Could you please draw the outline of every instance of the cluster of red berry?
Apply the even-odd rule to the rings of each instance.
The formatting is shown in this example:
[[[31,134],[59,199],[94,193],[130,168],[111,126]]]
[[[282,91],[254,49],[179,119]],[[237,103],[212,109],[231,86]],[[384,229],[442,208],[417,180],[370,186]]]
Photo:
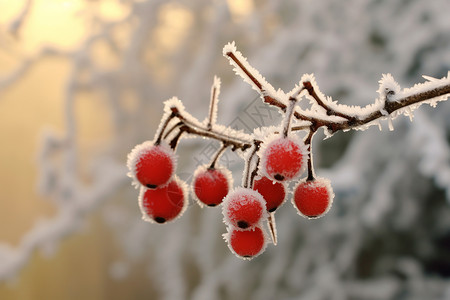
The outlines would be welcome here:
[[[299,214],[307,218],[317,218],[328,212],[334,197],[329,180],[314,176],[312,151],[312,138],[321,127],[329,137],[337,131],[357,128],[363,130],[374,124],[380,119],[390,119],[402,113],[410,116],[413,109],[426,102],[434,106],[437,101],[447,100],[449,93],[448,77],[440,80],[432,79],[432,84],[420,84],[421,93],[411,95],[411,90],[401,91],[391,75],[384,75],[380,82],[379,97],[373,105],[362,108],[339,105],[321,93],[317,86],[313,75],[304,75],[299,84],[288,94],[280,90],[276,91],[246,60],[232,42],[223,48],[224,55],[234,67],[236,72],[259,93],[263,102],[278,108],[285,115],[281,125],[275,128],[258,128],[250,135],[216,124],[216,109],[220,87],[220,80],[215,78],[211,93],[209,117],[202,123],[185,111],[182,102],[175,98],[165,101],[165,114],[154,140],[136,146],[128,156],[128,167],[136,185],[141,187],[139,203],[145,220],[160,223],[169,222],[180,216],[187,207],[188,191],[187,185],[174,175],[177,161],[175,150],[182,135],[189,134],[220,141],[222,145],[210,164],[199,167],[194,174],[191,190],[200,206],[217,206],[221,204],[225,222],[229,231],[224,236],[231,250],[238,256],[245,259],[252,258],[263,252],[269,240],[263,223],[267,222],[272,242],[277,243],[275,212],[286,200],[286,182],[297,180],[292,197],[292,202]],[[222,166],[216,166],[219,157],[227,149],[242,151],[245,164],[242,187],[233,188],[231,172]],[[297,106],[299,98],[307,98],[312,105],[308,111]],[[297,131],[307,133],[302,142],[297,139]],[[301,179],[306,169],[307,175]],[[437,86],[438,80],[443,86]]]
[[[286,181],[298,179],[303,173],[309,152],[304,144],[291,137],[276,134],[265,142],[258,155],[262,168],[259,170],[255,169],[255,175],[249,186],[233,188],[231,172],[222,166],[216,166],[217,156],[211,165],[200,166],[194,173],[191,189],[193,194],[200,206],[206,205],[212,207],[222,204],[224,220],[228,227],[228,232],[224,236],[231,250],[239,257],[248,259],[256,256],[263,252],[269,240],[263,223],[268,222],[273,242],[276,243],[276,236],[274,218],[275,211],[286,201]],[[135,147],[129,156],[128,165],[131,175],[141,187],[141,193],[139,199],[140,207],[146,220],[158,223],[163,223],[171,221],[180,216],[186,210],[188,194],[186,184],[174,175],[177,162],[175,151],[163,140],[157,139],[157,142],[146,142]],[[300,181],[293,194],[293,204],[301,215],[310,218],[318,218],[327,212],[332,202],[334,195],[327,180],[313,177]],[[260,149],[256,147],[255,152]]]

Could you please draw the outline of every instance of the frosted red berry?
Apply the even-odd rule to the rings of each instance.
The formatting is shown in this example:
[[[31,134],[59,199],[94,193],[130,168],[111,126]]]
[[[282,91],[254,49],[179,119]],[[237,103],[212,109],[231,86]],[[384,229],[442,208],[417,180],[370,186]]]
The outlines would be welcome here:
[[[253,190],[239,187],[229,193],[224,199],[223,210],[224,219],[226,223],[242,229],[246,229],[257,224],[266,217],[266,208],[264,198],[257,192]]]
[[[262,195],[266,203],[266,208],[268,212],[272,212],[276,210],[285,200],[286,196],[285,188],[283,184],[279,182],[275,182],[268,178],[264,176],[254,181],[253,188],[255,190]]]
[[[229,228],[229,232],[227,237],[229,248],[238,256],[245,259],[250,259],[264,252],[267,243],[265,234],[262,229],[258,226],[257,226],[249,230],[242,231],[232,227]]]
[[[269,142],[264,148],[261,159],[263,170],[268,177],[277,181],[291,180],[301,175],[304,169],[305,160],[307,153],[305,145],[302,144],[289,137],[280,137]]]
[[[304,216],[310,218],[315,218],[320,217],[327,213],[331,206],[333,201],[334,195],[330,184],[328,180],[322,178],[318,178],[311,181],[304,180],[299,183],[295,189],[294,193],[293,202],[299,213]]]
[[[227,195],[229,190],[232,185],[230,172],[224,168],[208,168],[205,166],[200,166],[194,174],[194,179],[192,185],[195,196],[200,204],[204,204],[208,206],[216,206],[222,203],[223,199]]]
[[[172,220],[181,215],[187,207],[187,201],[185,192],[184,183],[176,179],[172,179],[166,186],[154,189],[150,189],[142,188],[140,199],[140,205],[141,209],[144,214],[144,219],[158,223],[164,223]]]
[[[166,185],[172,177],[175,171],[176,165],[176,157],[174,152],[167,144],[163,143],[154,146],[151,142],[146,142],[135,147],[128,157],[128,165],[131,175],[141,184],[149,188],[155,188]]]

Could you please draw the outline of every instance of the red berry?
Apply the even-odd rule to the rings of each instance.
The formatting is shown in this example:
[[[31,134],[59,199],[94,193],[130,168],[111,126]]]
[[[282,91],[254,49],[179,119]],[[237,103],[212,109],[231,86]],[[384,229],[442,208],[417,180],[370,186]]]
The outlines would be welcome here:
[[[270,179],[264,176],[259,179],[255,180],[253,185],[253,189],[260,193],[266,201],[266,208],[268,212],[273,212],[282,204],[285,199],[286,194],[285,192],[285,188],[283,184],[279,182],[274,182]]]
[[[158,223],[164,223],[172,220],[181,215],[187,207],[187,200],[185,190],[186,190],[184,182],[182,182],[175,178],[172,180],[165,186],[154,189],[147,189],[143,187],[141,189],[141,193],[139,197],[140,207],[144,215],[144,219],[148,221],[154,221]]]
[[[194,172],[194,179],[192,184],[194,193],[200,205],[205,204],[209,206],[214,206],[218,205],[222,203],[223,199],[228,193],[230,186],[232,186],[232,178],[231,174],[227,169],[223,168],[208,168],[205,166],[201,166]]]
[[[293,139],[289,137],[281,137],[273,140],[268,143],[263,151],[262,157],[261,159],[263,170],[269,178],[279,181],[290,180],[300,176],[304,169],[305,159],[307,155],[306,146],[303,144],[297,142]]]
[[[226,223],[242,229],[246,229],[257,224],[266,217],[266,208],[264,198],[257,192],[250,189],[239,187],[230,192],[224,199],[223,210],[224,220]]]
[[[299,183],[295,189],[293,200],[293,205],[297,208],[299,213],[303,216],[310,218],[315,218],[320,217],[327,213],[331,206],[333,201],[334,195],[329,180],[322,178],[316,178],[315,180],[309,181],[304,180]]]
[[[128,167],[130,170],[130,176],[135,178],[140,183],[148,188],[155,188],[166,185],[169,182],[173,175],[176,167],[176,157],[174,152],[165,142],[158,145],[154,145],[150,142],[144,142],[144,143],[136,146],[128,156]]]
[[[266,236],[261,227],[257,226],[249,230],[242,231],[232,227],[228,229],[229,231],[226,237],[230,249],[239,257],[246,259],[250,259],[264,252],[267,242]]]

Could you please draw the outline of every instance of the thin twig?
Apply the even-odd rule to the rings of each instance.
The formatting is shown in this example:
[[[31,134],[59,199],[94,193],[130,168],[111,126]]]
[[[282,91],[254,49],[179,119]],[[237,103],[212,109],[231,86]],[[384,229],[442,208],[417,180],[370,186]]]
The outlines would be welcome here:
[[[341,112],[339,112],[330,108],[325,102],[325,101],[320,98],[316,92],[310,81],[306,81],[302,83],[304,87],[307,90],[309,95],[316,101],[318,105],[322,107],[326,110],[326,114],[330,116],[331,115],[339,116],[348,120],[355,118]]]
[[[184,123],[180,121],[181,122],[178,122],[175,124],[168,130],[167,131],[163,138],[164,139],[165,139],[178,127],[184,124]]]
[[[235,137],[239,133],[237,132],[231,131],[232,134],[228,135],[217,131],[213,129],[209,130],[191,122],[181,114],[179,109],[175,106],[173,106],[170,108],[175,115],[184,125],[179,129],[189,133],[194,134],[205,137],[215,139],[222,142],[227,143],[233,146],[233,149],[239,149],[244,150],[251,147],[251,142],[243,139]]]
[[[215,76],[211,94],[210,104],[209,111],[209,116],[207,125],[207,129],[210,130],[212,129],[214,113],[215,113],[216,103],[215,103],[217,99],[219,91],[217,86],[216,84],[219,79],[216,77]]]
[[[249,187],[253,188],[253,186],[254,180],[258,173],[260,160],[260,158],[258,155],[254,170],[252,172],[250,178]]]
[[[270,230],[272,240],[274,245],[276,246],[277,244],[277,234],[275,216],[275,212],[270,212],[268,218],[269,232]]]
[[[252,187],[252,184],[250,176],[252,173],[250,169],[251,169],[251,163],[253,159],[253,158],[259,150],[261,145],[262,141],[256,140],[254,140],[253,145],[254,143],[253,150],[246,161],[245,172],[244,179],[244,183],[243,185],[245,188]],[[259,158],[258,160],[258,165],[259,163]]]
[[[229,145],[228,143],[223,143],[222,147],[217,151],[208,169],[215,169],[215,165],[220,156],[221,156],[226,149]]]
[[[289,105],[287,109],[286,113],[284,117],[285,118],[285,122],[283,130],[283,137],[287,138],[289,131],[290,133],[290,127],[292,116],[292,114],[295,108],[297,102],[297,98],[295,97],[290,97],[289,100]]]
[[[174,113],[170,113],[172,114],[168,115],[161,128],[157,138],[155,142],[155,145],[159,145],[161,142],[163,135],[164,132],[166,128],[169,123],[175,116],[175,114]]]
[[[234,54],[233,52],[227,52],[226,54],[231,60],[235,62],[235,63],[248,77],[257,87],[261,96],[264,100],[264,102],[277,107],[284,111],[286,110],[286,105],[285,105],[278,100],[273,98],[273,97],[266,95],[262,85],[256,78],[243,64]]]
[[[171,148],[171,149],[175,151],[179,141],[183,133],[187,131],[183,130],[182,129],[181,127],[180,130],[175,137],[171,140],[169,144]]]
[[[312,146],[312,139],[315,133],[316,132],[311,130],[306,138],[304,142],[307,147],[308,151],[307,164],[307,171],[308,175],[307,177],[307,181],[313,181],[315,178],[313,165]]]

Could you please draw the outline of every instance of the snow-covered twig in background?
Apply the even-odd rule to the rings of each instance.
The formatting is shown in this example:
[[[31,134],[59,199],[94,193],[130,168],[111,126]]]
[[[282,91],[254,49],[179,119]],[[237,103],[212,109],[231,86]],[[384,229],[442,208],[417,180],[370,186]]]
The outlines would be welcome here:
[[[120,265],[122,270],[147,268],[148,277],[140,277],[150,297],[164,299],[343,299],[347,298],[388,300],[402,298],[444,300],[449,294],[445,245],[449,216],[442,191],[450,189],[447,137],[450,127],[448,106],[443,105],[438,110],[419,110],[412,125],[399,119],[394,133],[382,134],[369,130],[361,134],[356,132],[330,139],[316,147],[315,162],[321,175],[331,179],[338,200],[327,218],[311,222],[296,218],[289,210],[279,210],[277,226],[280,232],[277,249],[271,249],[250,264],[241,262],[228,253],[219,237],[223,230],[220,213],[213,209],[201,211],[192,208],[173,226],[156,228],[141,221],[134,202],[123,199],[133,198],[133,191],[109,177],[104,186],[111,194],[129,195],[116,202],[110,197],[81,217],[100,212],[123,254],[113,258],[112,266]],[[130,22],[125,22],[125,39],[118,43],[118,68],[100,66],[91,55],[92,44],[76,46],[85,55],[83,77],[89,80],[77,83],[75,93],[85,88],[104,92],[105,103],[114,116],[111,121],[115,140],[105,152],[94,149],[93,168],[88,161],[89,174],[109,172],[100,166],[112,162],[122,169],[125,153],[135,144],[149,138],[149,124],[161,107],[160,100],[180,94],[194,116],[205,116],[206,83],[218,72],[217,54],[224,41],[236,39],[251,61],[274,84],[285,86],[300,74],[314,72],[323,90],[350,106],[368,104],[377,87],[373,85],[382,73],[390,72],[406,86],[420,81],[420,74],[445,75],[450,64],[448,33],[448,0],[396,2],[367,0],[351,0],[346,7],[327,1],[316,2],[287,0],[259,2],[243,21],[237,22],[228,6],[232,1],[185,1],[169,4],[165,1],[121,1],[130,5]],[[249,128],[272,124],[277,113],[257,105],[245,106],[253,96],[240,80],[223,77],[219,122]],[[165,50],[155,54],[153,50],[166,44],[153,41],[147,45],[149,37],[158,35],[169,5],[193,16],[194,24],[179,41],[179,47],[173,52]],[[73,155],[72,146],[80,147],[79,140],[74,140],[72,145],[57,148],[52,155],[40,161],[41,177],[50,179],[75,170],[56,161],[60,156]],[[184,171],[187,177],[198,161],[206,162],[204,147],[200,154],[192,151],[202,140],[186,140]],[[5,278],[13,278],[32,257],[23,244],[10,249],[11,253],[26,253],[24,263],[11,268]],[[166,67],[168,85],[161,84],[158,78],[159,69],[144,60],[148,52]],[[63,195],[60,183],[46,190],[60,207],[70,206],[72,202],[57,201]],[[138,111],[119,104],[130,91],[136,98]],[[35,235],[37,250],[45,243],[45,236],[50,235],[52,226],[46,226],[44,234]],[[309,122],[296,121],[293,130],[309,129]],[[9,77],[8,87],[24,78],[25,71],[16,76]],[[52,152],[50,143],[65,139],[54,134],[48,141],[48,153]],[[116,41],[113,33],[121,27],[112,25],[106,35]],[[78,56],[66,55],[64,59],[79,65]],[[363,211],[368,211],[376,217],[365,223]],[[73,184],[75,191],[80,187],[79,174],[75,174]],[[127,272],[113,272],[114,279],[126,278]],[[94,29],[109,23],[99,18]],[[86,167],[86,161],[77,160],[77,168]],[[219,163],[229,163],[226,152]],[[234,176],[239,176],[239,169],[232,165]],[[97,36],[98,31],[92,30],[87,38]],[[315,103],[316,109],[325,113],[326,109]],[[394,201],[386,206],[385,195]],[[32,62],[41,62],[43,57],[39,56]],[[406,172],[399,174],[395,165]],[[223,67],[222,75],[229,71]]]

